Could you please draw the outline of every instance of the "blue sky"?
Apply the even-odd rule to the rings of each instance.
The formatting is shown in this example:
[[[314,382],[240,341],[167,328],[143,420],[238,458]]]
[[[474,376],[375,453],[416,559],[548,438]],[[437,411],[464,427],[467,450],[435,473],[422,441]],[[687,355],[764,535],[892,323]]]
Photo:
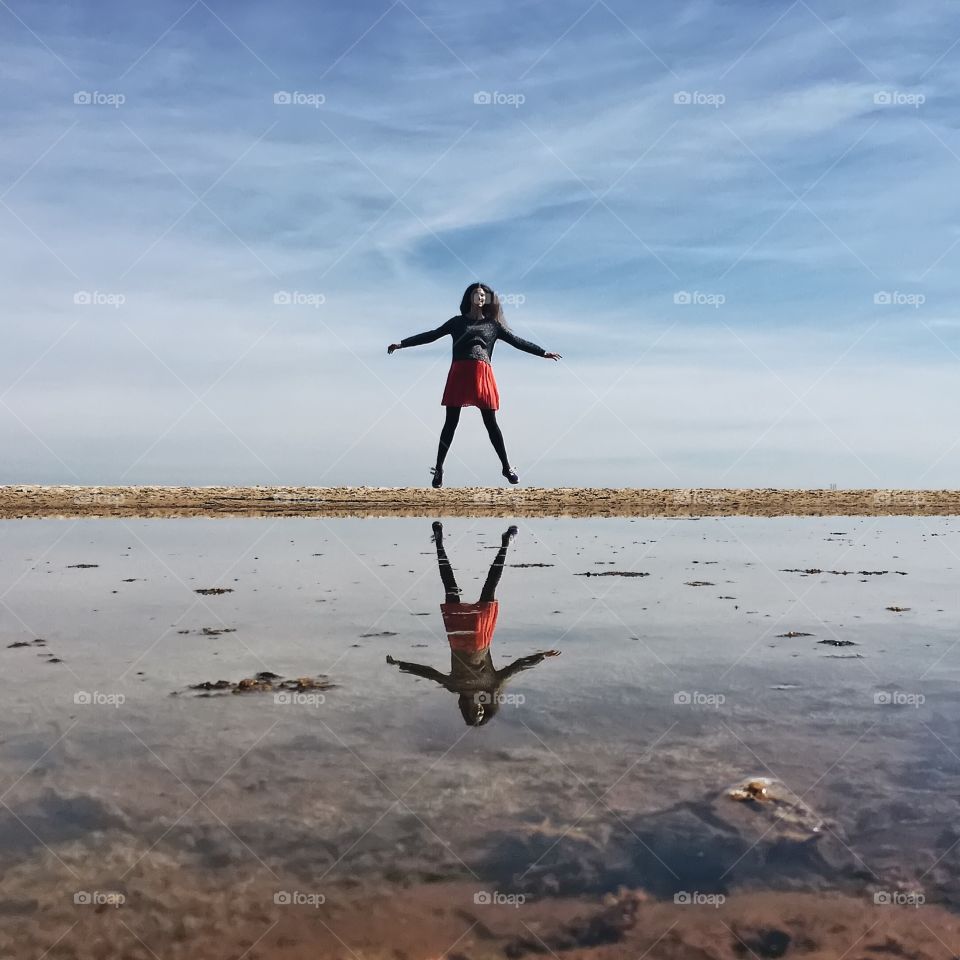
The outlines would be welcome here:
[[[549,486],[954,486],[960,462],[957,385],[960,137],[956,128],[960,29],[947,4],[694,3],[355,3],[348,9],[301,3],[179,2],[74,5],[6,0],[0,6],[3,149],[0,153],[0,229],[7,298],[7,345],[0,358],[0,482],[427,484],[436,449],[450,340],[386,356],[385,345],[455,315],[464,286],[481,278],[505,296],[512,328],[564,357],[555,364],[500,346],[494,355],[507,448],[525,483]],[[447,462],[448,486],[503,483],[476,410],[467,410]]]

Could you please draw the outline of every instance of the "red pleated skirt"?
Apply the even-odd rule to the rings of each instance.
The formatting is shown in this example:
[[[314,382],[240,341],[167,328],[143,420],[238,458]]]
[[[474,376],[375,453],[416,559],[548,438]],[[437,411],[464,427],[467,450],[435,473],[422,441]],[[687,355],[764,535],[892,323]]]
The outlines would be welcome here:
[[[491,363],[484,360],[469,359],[452,361],[440,405],[449,406],[476,406],[482,409],[499,410],[499,394]]]
[[[499,600],[490,601],[443,603],[439,606],[450,646],[455,651],[472,653],[487,649],[491,643],[498,617]]]

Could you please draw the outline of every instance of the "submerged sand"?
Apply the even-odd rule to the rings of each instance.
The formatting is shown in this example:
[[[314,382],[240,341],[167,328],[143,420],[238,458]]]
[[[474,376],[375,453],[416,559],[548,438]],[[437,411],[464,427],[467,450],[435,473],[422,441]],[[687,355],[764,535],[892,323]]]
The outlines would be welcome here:
[[[310,516],[522,516],[621,517],[644,516],[805,516],[960,515],[960,490],[733,488],[524,488],[455,487],[436,490],[429,487],[179,486],[126,486],[0,485],[0,518],[65,517]]]
[[[161,890],[147,867],[129,884],[122,905],[76,905],[65,889],[58,898],[23,896],[8,901],[0,948],[14,956],[49,954],[74,960],[113,957],[146,960],[209,957],[303,960],[325,957],[343,960],[515,960],[542,958],[573,960],[767,960],[801,957],[805,960],[904,958],[946,960],[960,951],[960,920],[937,906],[876,905],[871,899],[836,895],[763,891],[718,898],[716,906],[655,901],[639,890],[624,890],[601,901],[558,899],[519,903],[489,902],[495,894],[481,884],[441,883],[321,895],[286,888],[276,897],[282,881],[271,886],[259,878],[218,888],[215,874],[195,885],[182,875]],[[321,901],[317,905],[289,903],[296,895]],[[154,871],[170,876],[163,864],[150,864]]]

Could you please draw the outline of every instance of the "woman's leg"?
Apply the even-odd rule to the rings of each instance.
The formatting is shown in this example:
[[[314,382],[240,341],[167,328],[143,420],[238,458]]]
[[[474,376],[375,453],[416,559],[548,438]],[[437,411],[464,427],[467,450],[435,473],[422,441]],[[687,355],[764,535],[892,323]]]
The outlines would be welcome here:
[[[496,419],[496,411],[491,409],[481,409],[481,414],[491,442],[495,450],[501,461],[502,466],[505,471],[510,467],[502,434]]]
[[[438,467],[442,467],[459,421],[461,408],[456,406],[447,406],[445,422],[441,431],[436,464]]]
[[[456,582],[455,576],[443,545],[443,535],[442,526],[438,521],[434,526],[434,530],[440,576],[446,593],[445,601],[449,603],[455,603],[460,601],[460,590]]]

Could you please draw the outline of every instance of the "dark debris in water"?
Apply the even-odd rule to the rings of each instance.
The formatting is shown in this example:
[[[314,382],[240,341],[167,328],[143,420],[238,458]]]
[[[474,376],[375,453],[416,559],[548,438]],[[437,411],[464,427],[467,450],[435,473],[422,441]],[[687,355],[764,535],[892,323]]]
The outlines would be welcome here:
[[[202,692],[201,695],[207,695],[211,692],[228,692],[236,694],[263,692],[305,692],[330,689],[336,686],[324,674],[313,677],[305,676],[292,679],[285,679],[279,675],[270,671],[261,671],[253,677],[244,678],[237,682],[224,680],[208,681],[190,685],[188,689]]]
[[[855,641],[829,638],[826,638],[816,642],[818,642],[818,644],[827,645],[835,647],[845,647],[853,645],[857,645]]]
[[[782,634],[776,636],[779,638],[793,638],[806,637],[813,636],[813,634],[806,632],[798,631],[794,631],[792,630]]]
[[[12,649],[42,646],[46,646],[47,641],[41,638],[37,638],[31,641],[15,641],[7,645],[7,649]]]
[[[707,581],[697,580],[689,581],[684,584],[693,587],[710,586],[714,586],[715,584],[711,582]]]
[[[518,563],[508,564],[508,566],[515,568],[525,568],[548,567],[552,567],[555,565],[550,563],[531,562],[527,563]]]
[[[613,570],[609,571],[596,572],[590,571],[574,574],[574,575],[591,577],[606,576],[635,577],[646,577],[651,575],[647,572],[629,571],[623,571]]]
[[[198,588],[193,591],[199,594],[205,596],[216,595],[220,595],[233,592],[233,588],[212,587],[210,588]]]
[[[849,575],[874,576],[885,575],[892,572],[898,575],[908,575],[904,571],[870,570],[851,571],[847,570],[825,570],[818,568],[784,568],[779,572],[792,572],[807,575],[826,574],[848,576]]]
[[[907,607],[893,606],[889,606],[885,608],[887,611],[900,613],[900,612],[908,612],[911,608]]]
[[[68,569],[84,569],[97,568],[100,564],[92,563],[78,563],[76,564],[68,565]]]

